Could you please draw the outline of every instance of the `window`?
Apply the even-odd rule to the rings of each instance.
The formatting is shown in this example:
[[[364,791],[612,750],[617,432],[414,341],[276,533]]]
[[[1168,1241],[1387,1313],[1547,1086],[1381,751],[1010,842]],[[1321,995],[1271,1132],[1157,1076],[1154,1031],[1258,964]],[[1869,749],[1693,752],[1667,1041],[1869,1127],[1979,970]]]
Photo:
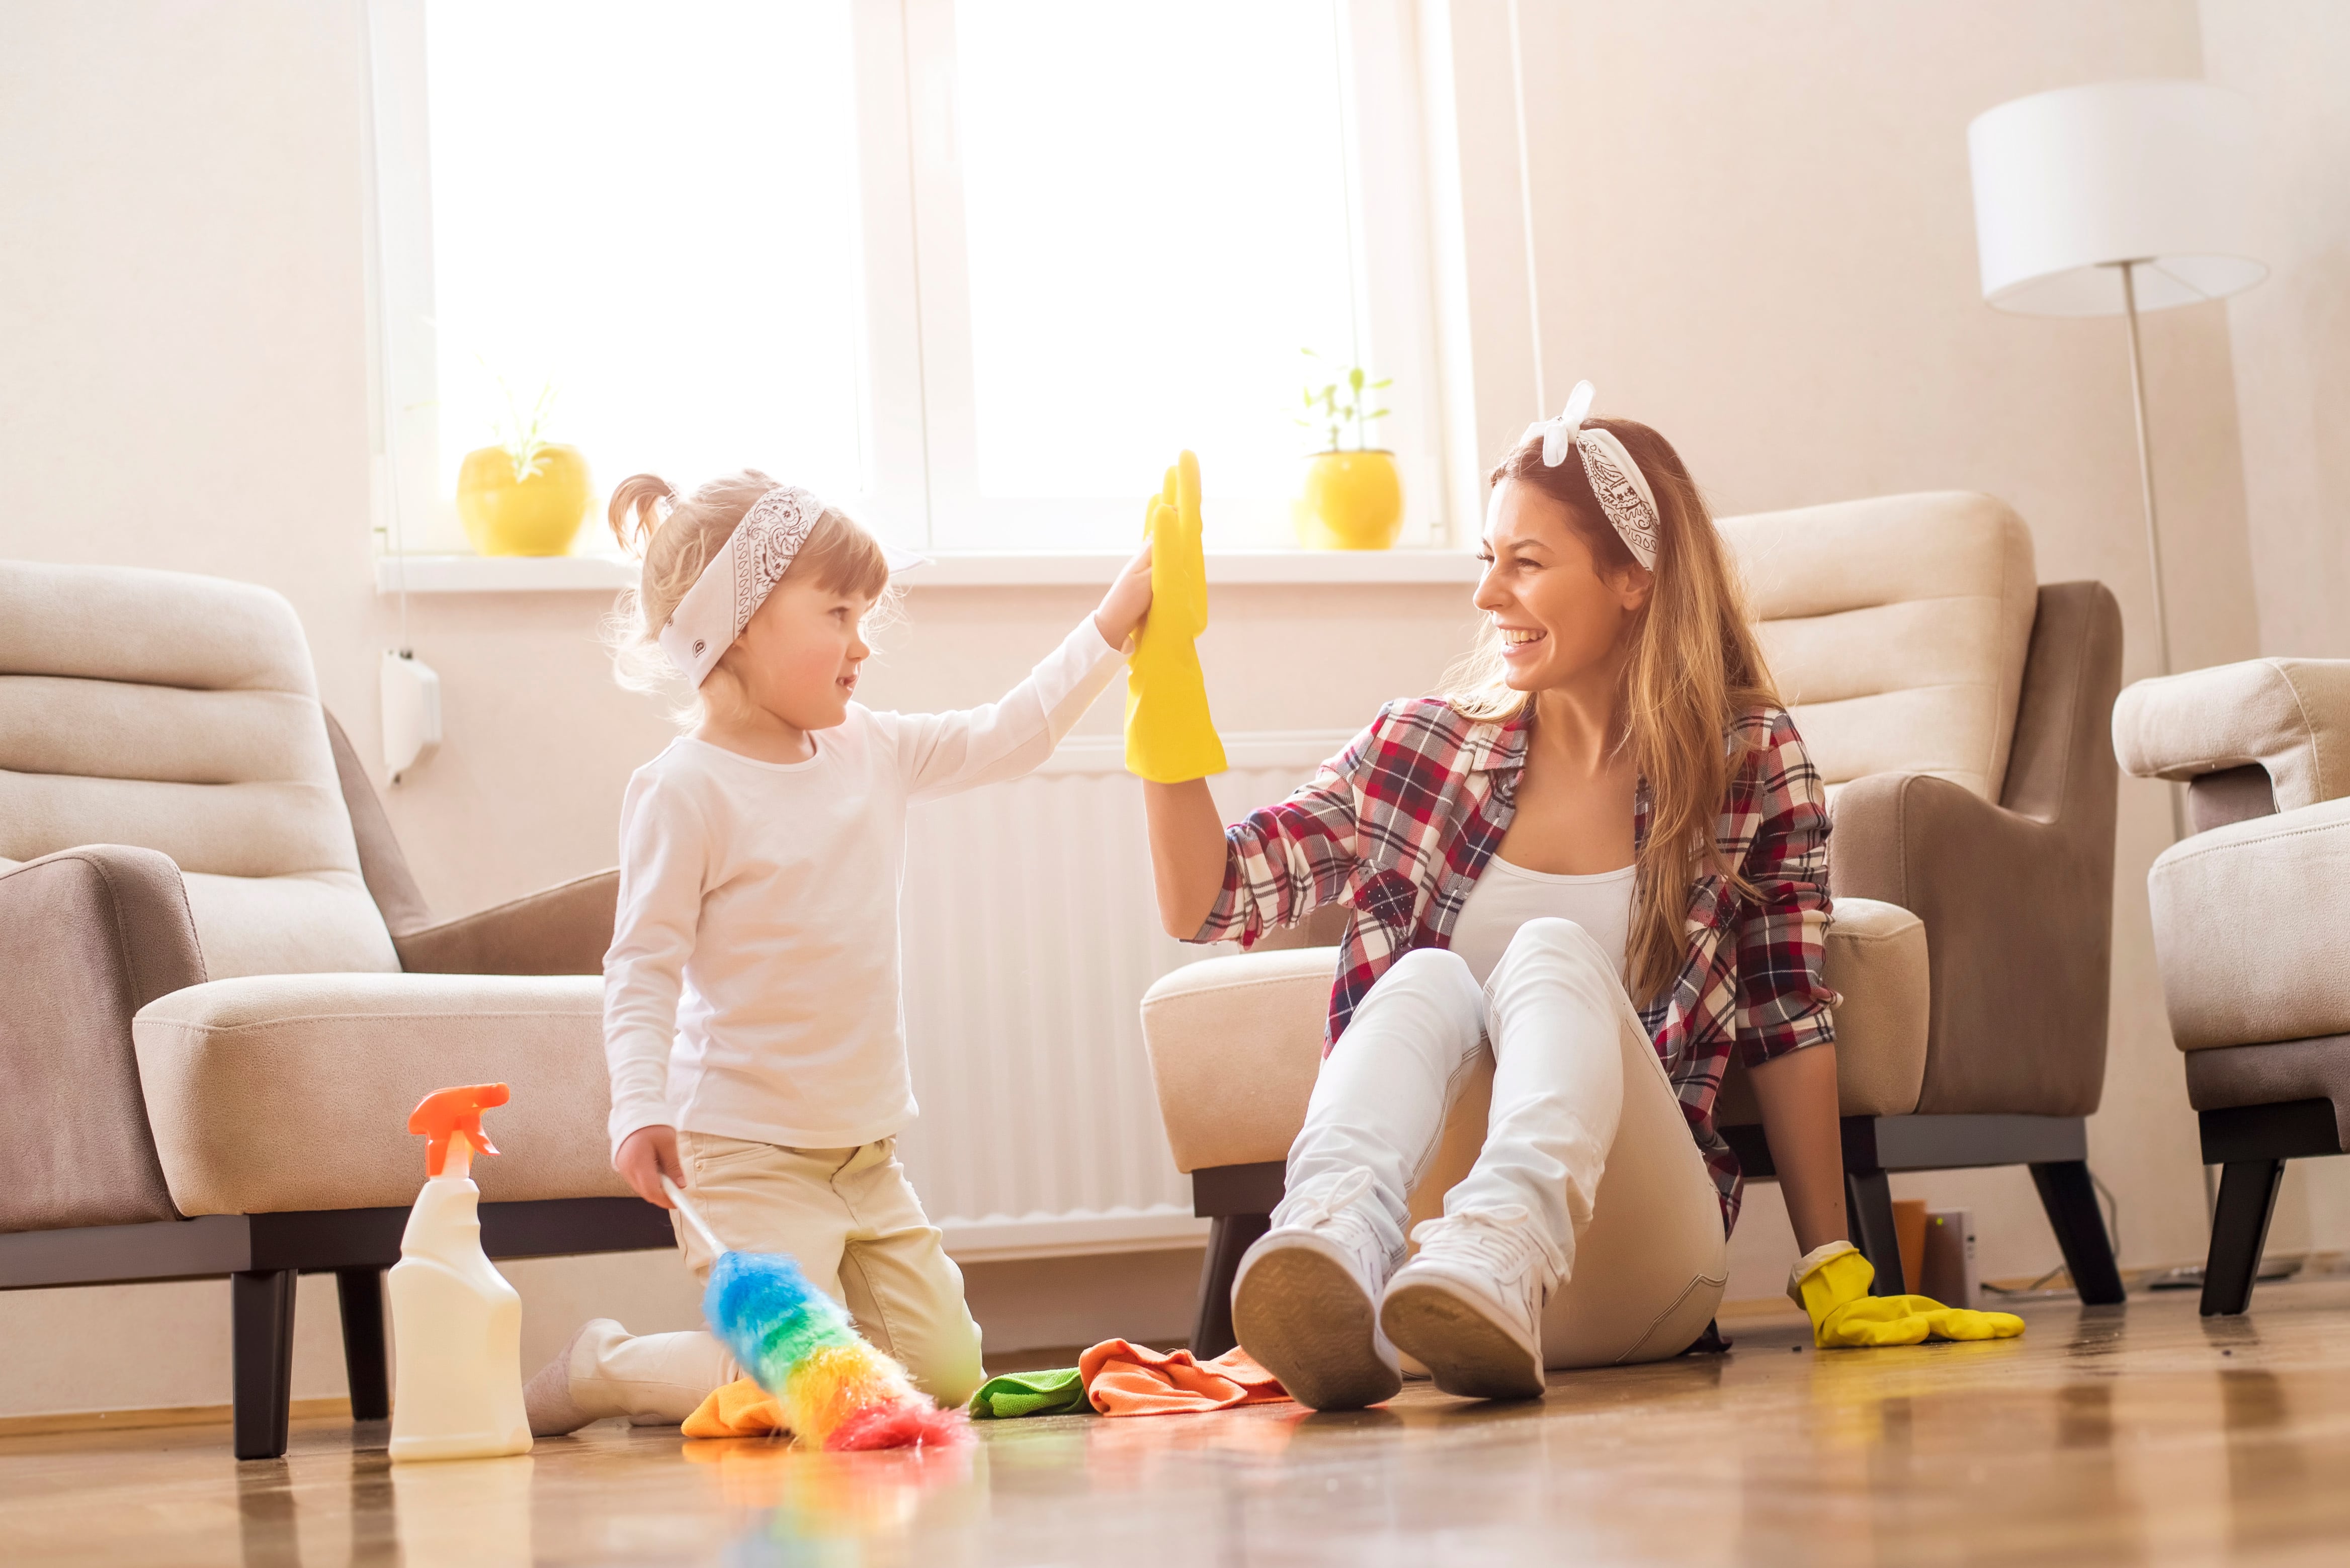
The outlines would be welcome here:
[[[1160,6],[1076,0],[682,0],[656,8],[613,0],[374,0],[380,265],[377,281],[390,506],[401,549],[463,549],[452,498],[459,462],[550,397],[547,435],[583,449],[598,488],[647,469],[683,484],[747,463],[818,490],[895,541],[942,550],[1119,549],[1139,530],[1139,501],[1180,445],[1201,454],[1214,545],[1283,547],[1309,437],[1294,423],[1310,348],[1396,380],[1372,443],[1394,448],[1407,477],[1407,543],[1424,543],[1443,508],[1406,0],[1193,0]],[[1380,110],[1366,116],[1364,83],[1378,84]]]

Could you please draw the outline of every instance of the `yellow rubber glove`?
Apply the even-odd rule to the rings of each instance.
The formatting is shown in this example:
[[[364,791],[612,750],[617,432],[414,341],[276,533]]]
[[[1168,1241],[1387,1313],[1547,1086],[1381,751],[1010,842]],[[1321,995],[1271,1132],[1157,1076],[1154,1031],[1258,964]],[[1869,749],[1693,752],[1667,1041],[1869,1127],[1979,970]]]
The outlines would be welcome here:
[[[1835,1242],[1815,1250],[1796,1263],[1789,1278],[1788,1295],[1805,1310],[1813,1324],[1815,1346],[1820,1349],[1913,1345],[1930,1339],[1973,1340],[2014,1337],[2024,1333],[2025,1323],[2015,1314],[1952,1308],[1922,1295],[1870,1296],[1875,1269],[1849,1242]]]
[[[1188,450],[1166,476],[1163,492],[1148,504],[1147,530],[1151,542],[1152,603],[1128,663],[1125,762],[1130,772],[1151,782],[1176,783],[1222,773],[1228,764],[1211,717],[1194,641],[1208,621],[1197,460]]]

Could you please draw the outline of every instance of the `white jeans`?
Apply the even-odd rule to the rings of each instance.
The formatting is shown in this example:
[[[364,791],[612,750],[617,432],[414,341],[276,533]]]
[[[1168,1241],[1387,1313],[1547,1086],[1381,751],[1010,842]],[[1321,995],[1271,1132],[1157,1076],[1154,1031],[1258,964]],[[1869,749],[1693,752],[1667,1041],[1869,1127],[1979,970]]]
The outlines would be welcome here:
[[[1448,1115],[1492,1062],[1491,1107],[1472,1167],[1442,1195],[1448,1216],[1520,1204],[1568,1262],[1568,1275],[1552,1293],[1543,1321],[1544,1364],[1558,1368],[1651,1360],[1679,1354],[1711,1320],[1726,1280],[1726,1244],[1718,1194],[1658,1056],[1606,953],[1578,924],[1543,918],[1523,925],[1482,990],[1458,954],[1430,948],[1404,953],[1367,993],[1323,1067],[1287,1164],[1287,1208],[1359,1168],[1370,1172],[1370,1217],[1391,1250],[1402,1244],[1416,1192],[1435,1168]]]

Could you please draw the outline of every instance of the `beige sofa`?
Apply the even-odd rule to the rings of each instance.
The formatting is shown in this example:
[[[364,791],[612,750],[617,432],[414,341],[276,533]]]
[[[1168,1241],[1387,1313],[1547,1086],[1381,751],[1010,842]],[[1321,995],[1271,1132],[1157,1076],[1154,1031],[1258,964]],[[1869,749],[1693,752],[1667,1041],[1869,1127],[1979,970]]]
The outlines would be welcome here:
[[[318,701],[303,629],[282,597],[251,586],[170,573],[0,562],[0,1289],[228,1275],[232,1281],[236,1453],[249,1459],[284,1451],[296,1272],[337,1272],[355,1417],[388,1415],[380,1283],[425,1168],[405,1117],[424,1093],[456,1083],[506,1081],[514,1097],[489,1120],[503,1157],[477,1163],[484,1243],[495,1257],[669,1246],[665,1215],[630,1196],[607,1162],[598,971],[612,922],[617,882],[610,872],[454,921],[432,919],[354,753]]]
[[[2224,1167],[2200,1300],[2203,1315],[2241,1314],[2247,1307],[2286,1159],[2350,1152],[2350,961],[2341,934],[2350,917],[2350,661],[2264,659],[2140,682],[2124,691],[2114,714],[2114,744],[2130,773],[2186,783],[2191,834],[2158,857],[2147,877],[2155,939],[2171,1032],[2183,1057],[2189,1103],[2199,1113],[2203,1160]]]
[[[1981,495],[1939,493],[1886,498],[1724,520],[1775,676],[1829,788],[1834,917],[1826,950],[1827,981],[1837,990],[1838,1069],[1854,1241],[1875,1262],[1881,1293],[1904,1290],[1887,1179],[1892,1171],[2027,1164],[2084,1301],[2118,1303],[2123,1292],[2086,1168],[2085,1118],[2098,1106],[2104,1075],[2116,774],[2105,733],[2120,672],[2121,629],[2116,603],[2099,584],[2038,585],[2028,529],[2009,507]],[[1326,910],[1284,939],[1183,968],[1157,983],[1143,1002],[1143,1024],[1169,1141],[1212,1230],[1192,1348],[1209,1355],[1230,1345],[1229,1286],[1241,1252],[1263,1231],[1316,1071],[1343,910]],[[1435,1212],[1482,1140],[1489,1072],[1455,1106],[1440,1155],[1414,1200],[1414,1218]],[[1716,1116],[1750,1179],[1773,1175],[1751,1086],[1733,1064]]]

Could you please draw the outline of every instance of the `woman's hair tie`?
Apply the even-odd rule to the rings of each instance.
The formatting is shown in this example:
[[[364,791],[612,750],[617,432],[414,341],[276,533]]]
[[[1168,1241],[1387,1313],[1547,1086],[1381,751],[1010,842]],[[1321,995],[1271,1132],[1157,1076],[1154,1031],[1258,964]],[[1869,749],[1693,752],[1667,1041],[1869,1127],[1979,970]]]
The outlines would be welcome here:
[[[1570,450],[1579,452],[1588,482],[1610,524],[1642,567],[1654,569],[1660,535],[1659,513],[1646,477],[1622,441],[1605,427],[1584,425],[1596,393],[1591,381],[1577,381],[1559,416],[1529,426],[1521,439],[1523,443],[1541,437],[1544,466],[1555,468],[1565,462]]]

